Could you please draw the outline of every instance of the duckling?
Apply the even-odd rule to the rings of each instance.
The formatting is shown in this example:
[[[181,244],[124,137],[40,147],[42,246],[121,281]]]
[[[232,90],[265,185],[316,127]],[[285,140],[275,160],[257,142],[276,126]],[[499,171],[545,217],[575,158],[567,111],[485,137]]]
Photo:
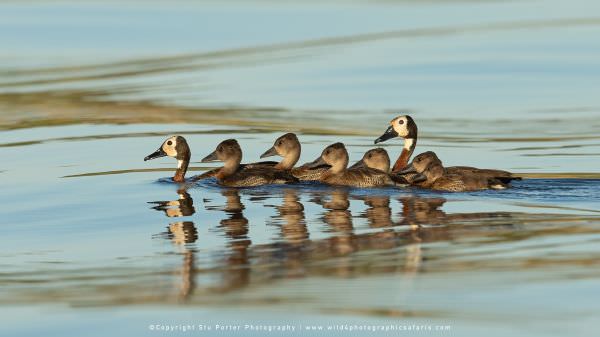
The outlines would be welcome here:
[[[184,137],[176,135],[168,138],[163,143],[156,151],[144,158],[144,162],[150,160],[166,156],[176,158],[178,162],[178,166],[173,179],[176,182],[185,182],[185,175],[188,168],[191,155],[190,149]]]
[[[389,172],[390,168],[390,159],[388,154],[386,150],[382,148],[377,148],[366,151],[361,160],[352,165],[349,169],[354,169],[367,167],[378,170],[384,172]]]
[[[373,142],[376,144],[398,136],[404,139],[404,144],[402,152],[392,168],[392,172],[398,172],[402,170],[407,166],[416,146],[418,133],[418,128],[413,118],[408,115],[401,115],[391,120],[390,125],[384,133]],[[485,176],[491,179],[499,177],[512,178],[517,180],[521,177],[516,177],[510,172],[502,170],[490,169],[482,169],[465,166],[454,166],[445,168],[448,173],[457,174],[476,174],[481,176]]]
[[[394,178],[387,173],[379,170],[367,167],[359,167],[351,169],[347,169],[349,159],[347,150],[343,144],[338,142],[331,145],[324,149],[320,157],[308,165],[311,167],[318,167],[325,164],[330,165],[330,167],[321,178],[320,181],[328,184],[345,186],[362,187],[396,186],[396,185],[406,183],[403,181],[395,181]]]
[[[354,169],[363,167],[367,167],[385,172],[389,174],[393,177],[394,181],[398,184],[402,183],[408,185],[413,184],[420,179],[417,174],[411,174],[399,175],[399,174],[390,172],[390,159],[388,154],[386,150],[382,148],[376,148],[367,151],[363,156],[363,158],[348,169]]]
[[[328,170],[329,165],[324,165],[320,167],[311,168],[306,164],[296,168],[293,166],[298,162],[301,152],[301,145],[297,137],[294,133],[286,133],[275,140],[274,145],[259,157],[262,158],[278,155],[284,158],[273,167],[283,170],[289,170],[293,176],[302,181],[318,181],[324,173]]]
[[[215,176],[220,185],[232,187],[245,187],[258,186],[268,184],[282,184],[295,182],[299,181],[287,171],[275,169],[274,167],[257,167],[241,169],[240,164],[242,157],[242,151],[238,143],[235,139],[229,139],[222,142],[217,146],[216,150],[204,158],[200,162],[224,161],[224,166],[218,170]]]
[[[514,179],[510,177],[490,177],[488,173],[469,172],[463,173],[455,172],[451,172],[444,168],[442,162],[433,151],[429,151],[417,155],[410,164],[398,174],[417,173],[423,177],[417,185],[421,187],[435,190],[456,192],[471,191],[489,189],[503,189],[507,188],[510,181]]]

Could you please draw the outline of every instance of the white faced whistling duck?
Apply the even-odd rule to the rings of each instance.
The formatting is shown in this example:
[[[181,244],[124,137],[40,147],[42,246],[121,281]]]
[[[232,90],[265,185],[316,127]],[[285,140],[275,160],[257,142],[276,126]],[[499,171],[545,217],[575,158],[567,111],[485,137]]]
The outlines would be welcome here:
[[[320,181],[332,185],[337,185],[359,187],[369,187],[392,186],[405,185],[405,181],[395,181],[394,178],[385,172],[367,167],[358,167],[351,170],[347,169],[348,161],[348,153],[345,147],[342,143],[335,143],[324,149],[320,157],[308,165],[311,167],[318,167],[324,164],[331,165],[325,174],[321,177]]]
[[[176,182],[185,182],[185,175],[188,168],[191,155],[190,149],[184,137],[180,136],[173,136],[165,140],[159,149],[144,158],[144,162],[150,160],[166,156],[176,158],[178,162],[178,166],[173,179]]]
[[[300,158],[301,150],[301,145],[297,137],[294,133],[287,133],[276,139],[272,147],[259,157],[262,158],[278,155],[284,158],[279,163],[275,165],[276,168],[290,171],[292,175],[302,181],[318,181],[325,172],[329,169],[329,165],[322,165],[318,167],[310,167],[306,164],[299,167],[294,168],[294,166]]]
[[[242,151],[238,143],[234,138],[221,142],[214,151],[203,159],[202,162],[220,161],[224,162],[224,166],[218,170],[215,176],[220,185],[232,187],[245,187],[258,186],[268,184],[282,184],[295,182],[299,181],[287,171],[275,169],[274,167],[256,167],[241,169],[240,165],[242,158]]]
[[[505,189],[509,186],[510,181],[518,178],[499,176],[490,176],[491,172],[463,171],[458,171],[450,172],[444,168],[442,162],[434,152],[429,151],[417,155],[410,164],[398,174],[408,174],[415,173],[421,176],[415,180],[415,185],[425,188],[435,190],[455,192],[471,191],[489,189]]]

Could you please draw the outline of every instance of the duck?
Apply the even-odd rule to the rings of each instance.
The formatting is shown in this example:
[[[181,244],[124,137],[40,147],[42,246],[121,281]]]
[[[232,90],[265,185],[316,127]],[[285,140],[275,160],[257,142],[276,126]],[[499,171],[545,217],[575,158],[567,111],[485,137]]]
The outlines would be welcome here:
[[[367,167],[356,167],[352,169],[347,169],[349,158],[348,153],[343,143],[338,142],[328,146],[324,149],[319,157],[309,164],[309,167],[321,167],[326,164],[330,166],[318,181],[331,185],[358,187],[373,187],[392,186],[405,185],[404,181],[396,181],[394,177],[383,171]]]
[[[401,175],[396,172],[390,172],[390,159],[388,154],[386,150],[382,148],[375,148],[369,150],[364,154],[362,159],[354,164],[348,169],[354,169],[363,167],[367,167],[373,169],[379,170],[387,173],[391,175],[397,184],[402,183],[408,185],[415,183],[415,179],[418,179],[417,174],[409,173]]]
[[[407,166],[416,147],[418,135],[418,129],[416,123],[412,117],[408,115],[401,115],[391,120],[389,126],[383,134],[373,142],[377,144],[393,138],[399,137],[404,139],[404,145],[400,155],[392,168],[392,172],[396,173],[402,170]],[[474,174],[486,176],[490,178],[502,177],[511,178],[515,178],[512,180],[517,180],[522,178],[514,176],[511,172],[502,170],[490,169],[482,169],[466,166],[454,166],[445,168],[448,173],[457,174]]]
[[[473,191],[489,189],[504,189],[508,187],[511,180],[516,178],[501,176],[490,176],[489,172],[482,171],[482,172],[451,171],[443,167],[442,162],[435,153],[431,151],[427,151],[416,156],[406,168],[399,172],[399,174],[416,174],[420,177],[415,179],[413,184],[424,188],[441,191],[458,192]]]
[[[178,135],[167,138],[157,150],[144,158],[145,161],[151,160],[167,156],[177,159],[178,165],[172,180],[180,183],[185,181],[185,177],[189,164],[191,156],[191,152],[189,147],[185,138]]]
[[[329,169],[329,165],[322,165],[318,167],[309,167],[308,163],[298,167],[294,167],[300,158],[301,152],[301,145],[295,133],[286,133],[275,140],[274,145],[260,156],[260,159],[277,155],[283,158],[279,163],[275,163],[274,167],[277,169],[290,171],[292,175],[301,181],[318,181],[325,172]]]
[[[269,184],[287,184],[299,181],[287,171],[267,166],[260,166],[244,168],[240,166],[242,158],[242,150],[238,143],[235,139],[227,139],[219,144],[214,151],[200,161],[204,163],[207,162],[220,161],[224,162],[224,166],[215,174],[217,181],[220,185],[231,187],[246,187],[259,186]]]
[[[375,148],[367,151],[365,153],[361,159],[351,166],[350,165],[349,169],[354,169],[367,167],[381,171],[389,173],[390,169],[390,159],[388,154],[386,150],[382,148]]]

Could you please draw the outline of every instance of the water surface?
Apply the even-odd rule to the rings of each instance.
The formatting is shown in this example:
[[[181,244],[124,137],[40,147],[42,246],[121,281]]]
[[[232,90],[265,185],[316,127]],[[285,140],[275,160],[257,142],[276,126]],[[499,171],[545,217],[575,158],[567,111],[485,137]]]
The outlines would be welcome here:
[[[108,330],[137,335],[158,334],[148,330],[148,324],[293,324],[298,330],[311,325],[358,324],[417,324],[452,327],[450,332],[427,332],[434,335],[586,335],[596,331],[600,224],[600,176],[598,172],[600,149],[599,51],[600,18],[593,15],[599,8],[595,1],[439,1],[321,2],[149,2],[0,2],[0,123],[0,217],[5,227],[0,254],[0,306],[7,335],[105,335]],[[165,158],[145,163],[142,159],[171,134],[184,134],[192,148],[191,176],[213,167],[198,162],[224,138],[238,138],[246,161],[255,161],[282,132],[296,131],[303,145],[301,162],[313,160],[326,145],[340,140],[347,145],[352,161],[359,159],[395,115],[409,112],[420,126],[417,152],[434,150],[446,164],[504,168],[528,177],[509,190],[451,194],[411,189],[344,189],[309,184],[225,190],[210,180],[185,187],[168,181],[176,162]],[[403,142],[395,139],[382,144],[395,158]],[[330,331],[321,335],[350,335],[343,331]]]

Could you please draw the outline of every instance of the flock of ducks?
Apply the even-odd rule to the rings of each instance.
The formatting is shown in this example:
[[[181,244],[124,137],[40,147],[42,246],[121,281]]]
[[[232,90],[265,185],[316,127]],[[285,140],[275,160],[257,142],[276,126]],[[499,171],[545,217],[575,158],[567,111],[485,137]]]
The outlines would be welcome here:
[[[247,187],[271,184],[288,184],[303,181],[316,181],[330,185],[358,187],[411,186],[435,190],[456,192],[507,188],[512,180],[522,179],[506,171],[490,169],[481,169],[464,166],[444,167],[441,161],[434,152],[430,151],[419,154],[409,161],[416,147],[418,130],[414,119],[404,114],[393,119],[385,132],[375,140],[375,144],[397,137],[404,138],[404,145],[400,155],[392,167],[388,153],[382,148],[377,148],[367,151],[361,160],[348,168],[349,156],[344,144],[339,142],[327,146],[318,158],[309,163],[295,167],[301,155],[301,145],[295,133],[287,133],[276,139],[273,146],[259,157],[282,156],[281,162],[270,161],[242,164],[242,151],[236,139],[229,139],[220,143],[212,153],[202,159],[202,162],[220,161],[224,163],[222,167],[208,171],[189,180],[194,181],[214,177],[220,185],[231,187]],[[173,136],[165,140],[159,149],[144,158],[145,161],[165,156],[169,156],[177,159],[178,165],[173,178],[174,182],[184,182],[191,156],[191,151],[184,136]]]

